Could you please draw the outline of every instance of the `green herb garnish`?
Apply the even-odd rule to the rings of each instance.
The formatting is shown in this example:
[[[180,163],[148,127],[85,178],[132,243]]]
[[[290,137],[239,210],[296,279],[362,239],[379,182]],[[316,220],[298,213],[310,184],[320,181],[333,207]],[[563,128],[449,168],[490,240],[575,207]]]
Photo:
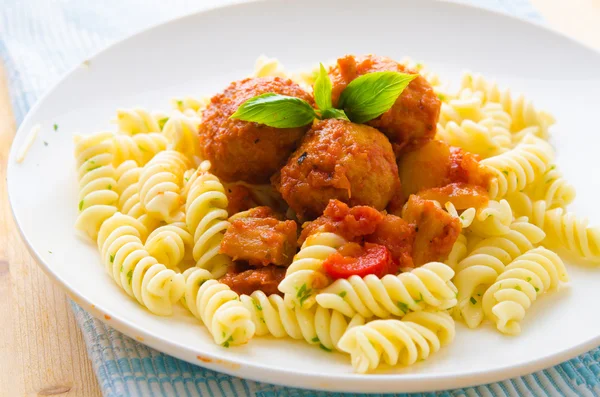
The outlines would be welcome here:
[[[409,308],[407,304],[399,301],[397,303],[398,308],[405,314],[409,312]]]
[[[114,263],[114,257],[115,259],[114,255],[111,254],[109,258],[111,263]],[[121,267],[121,272],[123,269],[123,267]]]
[[[418,74],[407,74],[389,71],[369,73],[361,76],[350,82],[341,94],[339,101],[339,108],[343,109],[350,120],[356,123],[363,123],[373,119],[384,113],[392,107],[397,99],[412,80],[419,76]]]
[[[413,75],[390,71],[368,73],[353,80],[341,93],[338,108],[334,108],[332,102],[332,83],[322,63],[317,73],[314,88],[314,95],[317,109],[313,108],[309,103],[299,98],[272,93],[266,93],[253,97],[242,104],[230,118],[263,124],[277,128],[291,128],[304,126],[310,124],[315,118],[322,119],[335,118],[360,123],[366,122],[379,116],[391,108],[397,99],[412,80],[416,78],[418,74]]]
[[[471,297],[470,300],[471,304],[475,305],[477,304],[477,300],[473,297]]]
[[[316,115],[315,109],[307,102],[299,98],[271,93],[266,93],[250,99],[243,103],[230,118],[259,123],[276,128],[290,128],[304,126],[309,124],[315,119]]]
[[[314,95],[315,101],[317,105],[320,110],[325,111],[332,108],[332,84],[328,74],[322,63],[320,66],[318,74],[314,84]]]
[[[341,298],[343,298],[347,295],[347,291],[343,291],[338,294]]]
[[[84,200],[81,200],[79,203],[79,210],[80,212],[83,208],[84,204]]]
[[[169,119],[169,117],[165,117],[158,120],[158,125],[160,130],[162,130],[164,126]]]
[[[58,124],[54,124],[53,127],[54,131],[57,131],[58,129]]]
[[[326,347],[321,343],[320,343],[319,347],[323,350],[328,352],[332,352],[332,350]]]

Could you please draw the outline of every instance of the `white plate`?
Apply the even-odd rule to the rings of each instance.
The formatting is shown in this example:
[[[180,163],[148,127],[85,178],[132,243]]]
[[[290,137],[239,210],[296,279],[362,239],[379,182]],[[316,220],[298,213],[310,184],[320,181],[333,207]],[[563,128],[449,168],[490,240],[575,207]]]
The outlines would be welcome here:
[[[360,392],[406,392],[462,387],[517,376],[559,363],[600,344],[600,318],[598,311],[600,272],[570,265],[571,288],[536,301],[523,323],[523,334],[516,338],[505,337],[488,326],[472,331],[460,326],[455,342],[427,361],[412,367],[374,375],[354,375],[348,358],[340,354],[329,354],[300,342],[255,338],[247,347],[226,349],[214,345],[205,330],[181,308],[171,319],[153,316],[122,292],[105,273],[95,246],[75,236],[73,226],[77,213],[77,187],[71,135],[114,127],[107,122],[114,116],[116,108],[140,105],[155,109],[167,108],[171,96],[211,94],[249,73],[257,56],[263,53],[280,58],[290,70],[349,53],[374,53],[399,58],[407,56],[430,63],[431,68],[458,84],[462,68],[485,73],[517,91],[525,92],[538,106],[553,112],[559,121],[553,130],[561,167],[580,192],[574,209],[600,222],[595,206],[600,191],[598,149],[600,142],[600,125],[597,118],[600,107],[600,55],[566,38],[523,21],[469,7],[429,1],[363,0],[307,1],[298,2],[264,2],[239,5],[182,18],[144,32],[111,47],[91,59],[90,64],[75,69],[35,105],[19,129],[9,158],[8,183],[10,200],[18,224],[29,247],[49,276],[63,286],[77,303],[110,326],[157,349],[190,362],[230,374],[268,382],[308,388]],[[44,127],[23,164],[15,164],[16,153],[33,125],[39,123]],[[56,133],[51,126],[56,123],[60,127]]]

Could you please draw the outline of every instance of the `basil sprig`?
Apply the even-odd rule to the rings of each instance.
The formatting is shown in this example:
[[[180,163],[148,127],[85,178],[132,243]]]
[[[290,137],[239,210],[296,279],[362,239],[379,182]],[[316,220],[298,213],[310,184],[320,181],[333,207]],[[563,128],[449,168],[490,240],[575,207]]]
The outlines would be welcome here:
[[[314,96],[317,109],[313,108],[309,103],[299,98],[272,93],[266,93],[252,98],[243,103],[230,118],[263,124],[277,128],[292,128],[304,126],[311,123],[315,119],[327,119],[332,118],[350,121],[357,123],[364,123],[377,117],[389,110],[410,82],[418,76],[396,72],[375,72],[361,76],[349,83],[340,96],[338,108],[334,108],[332,104],[332,83],[324,67],[321,63],[314,85]]]
[[[412,80],[416,78],[419,74],[407,74],[389,71],[369,73],[361,76],[350,82],[341,94],[338,105],[348,116],[354,123],[364,123],[378,117],[390,109],[404,90]]]
[[[313,89],[314,93],[315,102],[320,110],[324,112],[329,109],[333,108],[331,94],[332,96],[332,84],[326,70],[322,64],[320,64],[319,73],[315,81]]]
[[[231,117],[232,118],[246,121],[255,122],[278,128],[290,128],[303,126],[312,122],[316,116],[315,110],[309,103],[299,98],[271,93],[267,93],[251,98],[242,104]]]

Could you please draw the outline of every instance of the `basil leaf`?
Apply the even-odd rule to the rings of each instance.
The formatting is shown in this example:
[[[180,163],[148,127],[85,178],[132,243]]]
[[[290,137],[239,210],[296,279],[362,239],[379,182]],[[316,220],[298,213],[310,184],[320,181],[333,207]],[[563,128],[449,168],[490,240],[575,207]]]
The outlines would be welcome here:
[[[416,78],[419,74],[407,74],[390,71],[384,71],[382,72],[375,72],[363,75],[350,82],[341,94],[338,107],[344,110],[350,119],[356,123],[364,123],[377,117],[384,113],[391,108],[397,99],[412,80]]]
[[[323,111],[322,111],[321,115],[321,119],[341,119],[343,120],[350,121],[343,110],[332,108],[330,108]]]
[[[250,99],[243,103],[230,118],[243,120],[244,121],[254,122],[277,128],[291,128],[304,126],[312,122],[316,116],[315,111],[309,103],[299,98],[271,93],[266,93]]]
[[[319,72],[314,84],[314,95],[315,101],[319,109],[323,111],[332,108],[332,101],[331,97],[332,93],[332,84],[327,72],[322,64],[320,64]]]

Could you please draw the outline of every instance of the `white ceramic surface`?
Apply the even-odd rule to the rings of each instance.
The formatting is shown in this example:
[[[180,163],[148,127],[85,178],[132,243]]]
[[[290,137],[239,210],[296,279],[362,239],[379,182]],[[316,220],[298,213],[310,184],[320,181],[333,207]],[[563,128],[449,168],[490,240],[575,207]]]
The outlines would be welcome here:
[[[110,47],[70,73],[32,109],[18,131],[8,163],[9,196],[16,220],[29,247],[48,275],[61,285],[77,303],[110,326],[155,348],[195,364],[247,378],[298,387],[361,392],[406,392],[461,387],[522,375],[561,362],[600,344],[600,314],[598,310],[600,270],[570,266],[571,288],[536,301],[523,323],[523,334],[516,338],[503,336],[488,326],[472,331],[459,325],[456,341],[425,362],[409,368],[368,375],[353,374],[348,358],[340,354],[329,354],[300,342],[256,338],[246,347],[225,349],[214,345],[205,330],[181,308],[171,319],[153,316],[116,287],[101,265],[95,245],[75,235],[73,226],[77,213],[77,193],[72,134],[116,128],[109,123],[117,107],[145,106],[154,109],[167,109],[170,96],[212,94],[231,81],[250,74],[255,58],[262,53],[277,57],[291,70],[348,53],[374,53],[399,58],[408,55],[426,63],[457,86],[462,68],[482,72],[516,91],[525,92],[538,106],[554,113],[559,123],[552,129],[560,166],[579,192],[574,209],[600,222],[595,206],[600,192],[598,149],[600,142],[598,115],[600,108],[600,55],[564,37],[525,22],[474,8],[430,1],[408,2],[393,0],[306,0],[299,2],[259,2],[228,7],[179,19],[152,29]],[[32,126],[40,122],[43,128],[23,164],[15,164],[16,153]],[[56,133],[51,126],[56,123],[60,127]]]

